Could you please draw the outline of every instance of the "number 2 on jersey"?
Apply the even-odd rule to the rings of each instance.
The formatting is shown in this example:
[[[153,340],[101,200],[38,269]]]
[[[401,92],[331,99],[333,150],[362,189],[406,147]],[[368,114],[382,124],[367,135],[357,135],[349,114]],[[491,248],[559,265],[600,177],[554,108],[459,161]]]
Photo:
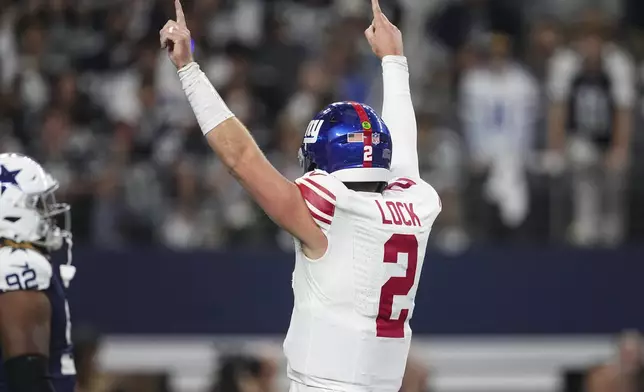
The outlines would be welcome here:
[[[414,235],[395,234],[384,244],[384,263],[398,263],[398,254],[407,254],[408,264],[405,277],[391,277],[381,288],[379,310],[376,322],[376,336],[387,338],[404,338],[405,328],[405,322],[409,315],[409,309],[402,309],[398,318],[392,318],[394,296],[407,296],[415,284],[418,260],[418,241]]]

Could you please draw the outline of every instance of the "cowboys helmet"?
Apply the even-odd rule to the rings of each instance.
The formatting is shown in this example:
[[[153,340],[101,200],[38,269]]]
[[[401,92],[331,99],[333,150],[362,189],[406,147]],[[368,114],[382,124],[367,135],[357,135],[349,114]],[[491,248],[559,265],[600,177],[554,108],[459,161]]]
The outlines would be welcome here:
[[[59,188],[59,183],[34,160],[24,155],[12,153],[2,153],[0,157],[0,237],[11,241],[31,243],[51,251],[61,248],[64,240],[71,239],[70,226],[70,208],[68,204],[56,203],[54,192]],[[58,227],[55,220],[58,216],[64,216],[64,224],[62,228]]]

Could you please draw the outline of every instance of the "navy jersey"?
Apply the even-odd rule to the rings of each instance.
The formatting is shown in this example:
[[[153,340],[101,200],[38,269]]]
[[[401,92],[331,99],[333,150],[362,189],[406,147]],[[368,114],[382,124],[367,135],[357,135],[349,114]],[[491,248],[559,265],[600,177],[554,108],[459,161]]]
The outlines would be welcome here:
[[[612,141],[615,104],[612,94],[612,82],[608,74],[602,70],[596,73],[586,73],[582,72],[573,79],[569,102],[568,128],[574,133],[592,139],[601,146],[608,146]]]
[[[60,274],[59,268],[53,266],[47,258],[37,251],[29,249],[19,249],[8,247],[0,247],[0,296],[8,292],[22,290],[36,290],[43,291],[47,296],[51,305],[51,319],[49,365],[49,370],[53,386],[57,392],[74,392],[76,372],[73,359],[71,339],[71,324],[69,307],[66,296],[66,289]],[[7,389],[4,367],[0,365],[0,392],[12,392]]]

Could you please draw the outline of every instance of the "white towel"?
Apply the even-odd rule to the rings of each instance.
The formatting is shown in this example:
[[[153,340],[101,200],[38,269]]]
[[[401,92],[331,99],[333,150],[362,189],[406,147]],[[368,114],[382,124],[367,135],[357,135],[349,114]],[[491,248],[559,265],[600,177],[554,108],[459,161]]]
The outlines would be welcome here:
[[[500,210],[502,222],[509,227],[515,228],[521,225],[525,220],[528,214],[529,208],[529,194],[522,157],[510,151],[502,151],[493,158],[491,163],[489,176],[485,186],[485,195],[490,202],[496,204]]]

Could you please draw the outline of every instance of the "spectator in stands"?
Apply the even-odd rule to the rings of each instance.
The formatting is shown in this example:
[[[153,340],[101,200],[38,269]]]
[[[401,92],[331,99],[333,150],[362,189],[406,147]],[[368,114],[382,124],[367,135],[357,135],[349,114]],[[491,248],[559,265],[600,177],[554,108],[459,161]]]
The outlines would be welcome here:
[[[261,392],[279,392],[278,383],[278,375],[281,375],[278,359],[282,357],[282,352],[280,351],[276,353],[272,350],[264,350],[264,352],[259,352],[257,356],[261,364],[261,368],[258,379],[259,381]]]
[[[501,0],[465,0],[444,3],[436,13],[429,19],[428,26],[429,34],[447,49],[453,60],[452,64],[455,69],[452,81],[458,83],[463,72],[473,65],[474,57],[473,49],[483,41],[487,41],[493,33],[501,33],[508,36],[513,44],[520,42],[522,30],[522,15],[515,2],[509,2]]]
[[[18,151],[34,155],[59,176],[64,197],[74,204],[73,225],[78,229],[75,240],[107,247],[185,243],[185,230],[163,230],[162,220],[177,222],[180,198],[173,196],[176,168],[189,159],[198,185],[194,191],[200,214],[210,220],[207,239],[191,246],[219,247],[241,243],[271,241],[276,237],[254,207],[212,157],[200,134],[190,130],[196,123],[172,66],[158,47],[156,33],[173,13],[172,2],[157,0],[109,0],[76,2],[0,0],[0,151]],[[377,110],[379,83],[373,83],[381,68],[370,56],[364,57],[362,30],[363,12],[369,5],[362,0],[290,0],[268,1],[193,0],[185,4],[200,64],[236,114],[249,124],[254,135],[274,162],[280,162],[291,178],[295,171],[293,156],[280,140],[285,125],[300,134],[315,111],[336,99],[362,99],[369,93]],[[475,48],[499,31],[510,39],[494,39],[501,53],[526,46],[521,39],[525,17],[551,7],[555,2],[532,2],[533,13],[520,12],[526,2],[499,0],[461,0],[435,6],[436,1],[382,1],[382,6],[391,10],[392,19],[401,18],[416,69],[412,89],[420,112],[430,109],[445,115],[449,127],[421,127],[420,155],[426,176],[448,194],[456,192],[453,167],[448,170],[434,158],[454,150],[453,134],[436,145],[437,136],[457,127],[450,124],[456,92],[462,92],[453,81],[470,67],[478,67],[468,75],[479,75],[490,66],[476,65]],[[577,228],[594,227],[587,222],[604,219],[607,242],[618,242],[622,234],[624,213],[620,209],[626,165],[622,151],[628,143],[628,116],[634,81],[617,69],[628,55],[601,37],[603,67],[612,84],[610,97],[617,107],[611,132],[616,142],[604,147],[592,140],[588,143],[601,157],[592,165],[571,153],[576,182],[574,239],[594,237]],[[553,103],[551,119],[557,119],[557,107],[566,109],[550,129],[572,131],[567,110],[578,89],[571,87],[590,63],[580,59],[594,50],[592,40],[555,53],[550,73],[543,70],[561,37],[551,19],[543,19],[531,30],[529,62],[538,79],[547,73]],[[593,213],[598,186],[583,194],[597,168],[607,171],[609,166],[611,175],[605,177],[607,210]],[[459,197],[445,197],[445,224],[453,228],[460,226],[458,209],[447,205]],[[462,108],[467,119],[463,144],[473,149],[475,115]],[[591,117],[584,116],[563,145],[585,145],[576,141]],[[493,165],[489,162],[477,165],[487,180]],[[511,72],[488,72],[510,80]],[[641,24],[633,11],[628,16],[636,26]],[[523,186],[514,186],[507,187],[518,194]],[[494,137],[483,138],[489,148]],[[431,43],[414,35],[431,37]],[[507,122],[512,116],[496,116]],[[583,110],[594,115],[602,110]]]
[[[512,61],[510,53],[511,41],[507,35],[498,34],[487,44],[486,55],[482,56],[479,65],[464,74],[460,92],[461,101],[460,114],[467,146],[469,150],[472,174],[483,182],[482,191],[485,203],[474,208],[475,212],[484,214],[482,218],[488,233],[497,239],[507,239],[510,234],[524,223],[529,211],[529,189],[526,174],[526,162],[533,150],[538,102],[538,87],[533,77],[523,67]]]
[[[288,101],[278,120],[278,126],[289,128],[293,132],[301,132],[301,129],[305,129],[310,120],[325,103],[331,100],[330,81],[323,64],[321,61],[312,61],[304,63],[301,67],[298,80],[298,87]]]
[[[421,172],[421,177],[435,188],[441,197],[443,208],[441,215],[436,223],[432,239],[440,249],[446,252],[458,252],[464,250],[470,241],[464,229],[463,212],[463,192],[465,184],[463,163],[465,162],[466,154],[464,143],[459,134],[450,128],[439,123],[439,116],[435,113],[419,113],[417,122],[418,126],[419,161]]]
[[[641,336],[637,331],[625,331],[620,337],[618,348],[618,358],[619,390],[621,392],[640,392],[644,390],[644,347]]]
[[[246,246],[250,243],[256,241],[260,235],[261,228],[257,223],[261,217],[252,201],[248,198],[243,190],[216,157],[211,157],[208,161],[206,176],[207,186],[210,191],[208,197],[210,205],[214,208],[220,232],[219,238],[223,238],[226,244],[233,246],[240,244]]]
[[[562,38],[558,22],[553,19],[545,18],[534,23],[531,27],[529,38],[529,50],[527,54],[527,64],[536,78],[541,82],[545,81],[548,67],[549,61],[555,52],[560,46]]]
[[[255,67],[254,72],[259,96],[262,100],[268,114],[277,114],[282,112],[284,106],[288,103],[302,78],[296,78],[292,76],[301,73],[302,64],[306,55],[306,46],[297,43],[290,33],[288,22],[274,15],[268,21],[266,40],[258,47],[254,58]],[[276,118],[269,118],[269,123],[273,122]]]
[[[175,169],[175,183],[173,187],[177,193],[167,212],[161,228],[162,242],[173,249],[186,249],[209,248],[216,246],[219,237],[216,224],[217,220],[213,213],[204,202],[200,192],[200,172],[194,163],[186,159],[179,162]]]
[[[218,371],[216,383],[211,390],[211,392],[264,392],[260,380],[262,369],[262,365],[261,361],[255,358],[243,356],[231,356],[222,360],[221,365]]]
[[[501,32],[511,38],[513,43],[519,41],[522,30],[522,16],[520,10],[515,4],[498,0],[463,0],[465,1],[449,2],[430,19],[428,26],[430,33],[456,54],[466,46],[494,32]]]
[[[76,392],[107,392],[111,390],[111,384],[110,379],[101,373],[98,367],[97,360],[97,356],[101,346],[101,338],[98,332],[91,327],[86,326],[79,326],[74,329],[73,339],[74,349],[74,358],[77,374],[77,383]]]
[[[123,229],[122,225],[125,220],[125,207],[120,195],[120,179],[118,166],[113,165],[109,165],[102,168],[101,172],[96,181],[96,186],[93,205],[89,217],[91,224],[91,243],[99,248],[112,249],[121,249],[127,245],[127,233]]]
[[[107,392],[171,392],[170,378],[168,374],[125,374],[116,376],[112,387]]]
[[[587,371],[585,383],[587,392],[640,392],[644,390],[644,348],[640,334],[636,331],[626,331],[620,335],[616,349],[617,353],[616,358],[598,366],[593,367]]]
[[[0,8],[2,11],[0,14],[0,52],[4,54],[0,58],[0,92],[5,93],[11,89],[15,76],[18,71],[18,65],[19,61],[16,42],[16,37],[15,24],[17,16],[17,7],[12,7],[10,0],[0,0]]]
[[[634,63],[626,52],[608,39],[605,23],[601,15],[589,10],[585,15],[579,34],[572,47],[560,50],[552,57],[547,84],[551,104],[549,116],[549,143],[551,167],[555,169],[562,166],[556,162],[566,155],[571,164],[573,179],[573,220],[570,232],[571,240],[576,244],[584,246],[618,244],[623,240],[625,227],[624,190],[631,145],[632,121],[635,92]]]
[[[268,156],[272,164],[289,180],[294,181],[302,175],[302,168],[299,164],[297,157],[301,142],[300,130],[306,128],[307,123],[298,118],[297,113],[290,113],[290,115],[285,113],[280,119],[278,123],[279,129],[279,148]],[[288,252],[294,250],[294,243],[291,235],[284,230],[278,229],[277,236],[277,242],[280,247]],[[306,106],[302,105],[298,110],[307,110]]]
[[[612,368],[607,363],[590,368],[587,372],[583,392],[616,392],[620,391],[617,381],[617,378]]]

